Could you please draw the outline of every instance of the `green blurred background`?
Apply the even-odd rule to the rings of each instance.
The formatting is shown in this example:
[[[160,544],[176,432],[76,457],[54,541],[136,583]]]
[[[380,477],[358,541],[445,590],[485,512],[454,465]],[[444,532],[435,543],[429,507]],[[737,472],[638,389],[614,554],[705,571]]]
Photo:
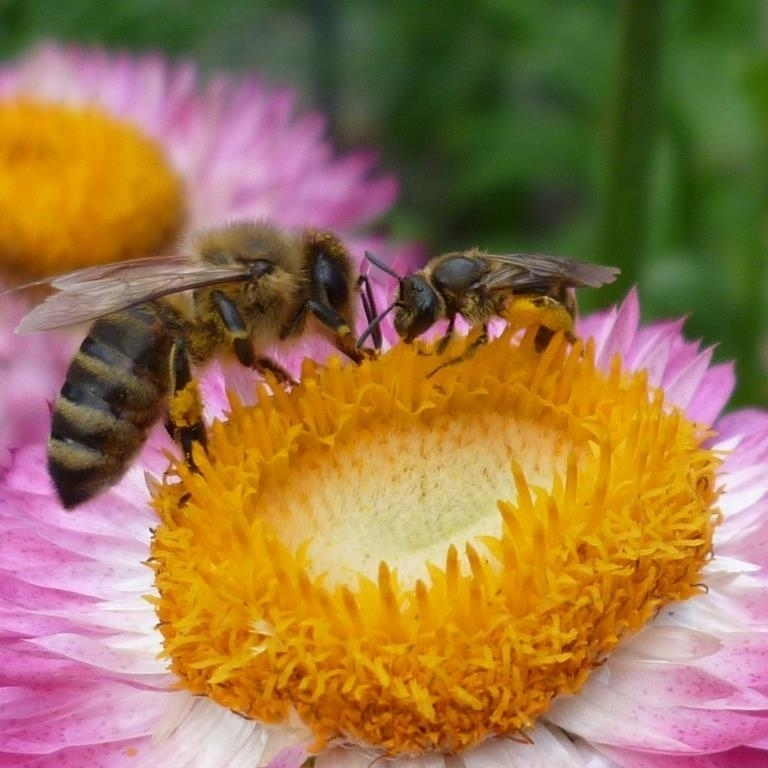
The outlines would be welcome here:
[[[736,360],[740,386],[732,403],[768,404],[768,252],[768,3],[733,0],[538,0],[421,1],[327,0],[193,2],[189,0],[0,0],[0,53],[4,58],[45,37],[138,50],[159,49],[170,55],[193,57],[205,72],[257,70],[271,82],[294,85],[304,105],[317,107],[328,115],[330,135],[339,147],[373,146],[380,150],[382,167],[395,171],[403,184],[399,204],[377,228],[396,239],[420,239],[432,253],[477,245],[495,251],[537,250],[618,265],[624,272],[618,285],[582,294],[582,306],[606,305],[638,283],[645,319],[690,314],[687,333],[717,347],[716,358]]]

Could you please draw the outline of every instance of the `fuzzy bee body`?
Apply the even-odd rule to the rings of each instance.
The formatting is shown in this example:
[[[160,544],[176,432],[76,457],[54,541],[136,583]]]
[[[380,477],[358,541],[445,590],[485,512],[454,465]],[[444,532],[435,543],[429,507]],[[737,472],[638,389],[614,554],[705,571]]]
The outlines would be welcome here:
[[[174,338],[167,324],[169,309],[158,302],[151,302],[122,310],[96,321],[70,364],[63,387],[54,404],[48,446],[48,470],[64,506],[71,509],[118,481],[128,464],[144,443],[149,430],[162,415],[170,384],[170,361]]]
[[[149,430],[167,410],[168,399],[195,388],[191,370],[222,354],[234,356],[244,366],[271,371],[285,382],[291,376],[261,352],[270,344],[302,336],[310,323],[341,351],[358,363],[366,356],[355,346],[353,301],[355,281],[350,257],[341,242],[332,233],[309,229],[296,237],[259,222],[244,221],[198,234],[186,253],[87,268],[49,281],[59,291],[29,313],[18,326],[21,333],[48,330],[90,320],[95,321],[69,367],[63,387],[54,405],[48,451],[48,470],[64,507],[70,508],[88,500],[118,481],[146,440]],[[206,445],[206,435],[197,399],[193,410],[177,420],[171,407],[166,423],[170,434],[179,441],[189,464],[194,467],[193,444]]]

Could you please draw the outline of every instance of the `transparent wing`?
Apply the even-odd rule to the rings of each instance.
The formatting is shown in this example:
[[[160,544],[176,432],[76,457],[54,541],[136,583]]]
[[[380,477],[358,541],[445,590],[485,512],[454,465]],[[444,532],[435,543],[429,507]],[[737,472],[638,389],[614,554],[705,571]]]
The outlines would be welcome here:
[[[244,264],[234,263],[219,265],[193,260],[183,254],[174,254],[92,267],[65,274],[46,281],[39,281],[30,285],[50,285],[58,290],[25,316],[17,328],[18,333],[30,333],[55,329],[89,321],[124,308],[166,295],[219,283],[251,279],[258,276]]]
[[[550,290],[555,287],[596,287],[613,282],[621,271],[617,268],[541,254],[517,254],[495,255],[489,254],[483,256],[496,266],[482,280],[484,286],[489,290],[507,290],[540,292]]]

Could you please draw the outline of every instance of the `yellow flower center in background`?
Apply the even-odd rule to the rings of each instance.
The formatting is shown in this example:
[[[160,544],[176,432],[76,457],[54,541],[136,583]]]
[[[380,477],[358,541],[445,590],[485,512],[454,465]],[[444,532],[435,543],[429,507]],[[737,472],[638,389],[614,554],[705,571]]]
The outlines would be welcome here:
[[[370,746],[392,755],[461,750],[493,735],[519,735],[545,713],[556,695],[576,692],[619,642],[641,628],[663,605],[698,594],[716,520],[714,480],[717,458],[701,446],[706,433],[648,387],[645,376],[623,374],[617,362],[608,376],[595,370],[591,348],[569,347],[559,336],[539,355],[529,331],[520,344],[508,333],[479,350],[471,359],[428,376],[442,360],[403,344],[360,367],[306,364],[301,383],[290,392],[261,390],[259,406],[250,409],[233,402],[230,420],[213,426],[208,458],[199,453],[200,475],[178,466],[179,476],[155,491],[160,520],[151,549],[159,597],[154,598],[167,657],[183,686],[247,717],[270,723],[287,721],[293,712],[314,732],[317,750],[331,739]]]
[[[26,100],[0,101],[0,270],[18,280],[42,277],[97,264],[151,255],[173,241],[182,227],[184,212],[183,185],[159,145],[133,125],[114,118],[94,107],[77,108]]]

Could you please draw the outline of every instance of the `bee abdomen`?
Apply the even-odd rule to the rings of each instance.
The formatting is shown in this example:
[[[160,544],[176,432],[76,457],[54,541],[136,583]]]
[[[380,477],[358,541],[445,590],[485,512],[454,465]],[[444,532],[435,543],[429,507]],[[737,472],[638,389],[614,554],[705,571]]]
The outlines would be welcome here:
[[[172,336],[161,321],[159,305],[146,304],[129,308],[101,319],[95,323],[70,364],[64,385],[54,405],[48,451],[49,472],[63,505],[70,509],[117,482],[124,473],[131,459],[143,445],[149,429],[160,416],[169,384],[169,361]]]

